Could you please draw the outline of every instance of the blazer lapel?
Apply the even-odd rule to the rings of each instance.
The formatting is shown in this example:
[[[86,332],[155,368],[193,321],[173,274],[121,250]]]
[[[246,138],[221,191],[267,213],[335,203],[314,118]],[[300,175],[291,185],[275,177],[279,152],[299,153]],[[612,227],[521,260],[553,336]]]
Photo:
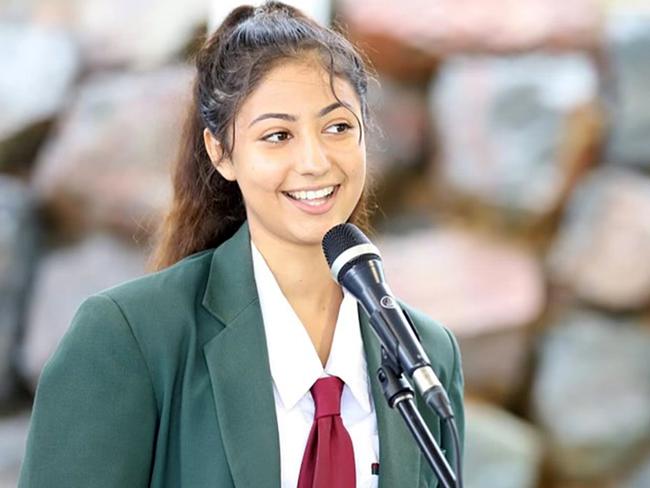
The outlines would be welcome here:
[[[244,223],[234,236],[218,248],[214,253],[202,303],[207,310],[225,325],[224,329],[204,345],[203,350],[209,373],[224,447],[235,487],[280,488],[280,452],[271,376],[261,313],[255,285],[250,249],[248,225]]]
[[[420,470],[421,456],[418,446],[398,411],[389,407],[378,379],[376,373],[381,364],[380,349],[380,344],[369,323],[367,315],[358,305],[360,325],[364,346],[378,426],[380,459],[379,482],[379,488],[406,487],[418,487]]]

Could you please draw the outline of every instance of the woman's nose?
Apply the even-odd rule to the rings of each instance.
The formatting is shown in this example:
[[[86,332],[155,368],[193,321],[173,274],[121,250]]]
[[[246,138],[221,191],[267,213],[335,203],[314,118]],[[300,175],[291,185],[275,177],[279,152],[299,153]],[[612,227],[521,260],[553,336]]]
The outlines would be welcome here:
[[[318,176],[325,174],[329,171],[331,164],[326,151],[318,137],[313,136],[303,137],[303,142],[301,145],[299,154],[296,155],[296,171],[302,174],[310,174]]]

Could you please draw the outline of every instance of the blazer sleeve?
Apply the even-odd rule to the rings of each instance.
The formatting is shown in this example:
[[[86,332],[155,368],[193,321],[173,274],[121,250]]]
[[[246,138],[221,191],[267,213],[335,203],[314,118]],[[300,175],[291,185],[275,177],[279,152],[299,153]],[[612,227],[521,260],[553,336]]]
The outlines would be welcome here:
[[[134,487],[147,487],[149,483],[157,421],[157,405],[150,374],[132,330],[120,308],[109,296],[98,294],[88,298],[79,307],[66,334],[42,371],[36,391],[25,455],[21,469],[19,488]]]
[[[464,379],[462,369],[462,364],[460,350],[456,338],[446,327],[445,331],[449,338],[453,353],[453,357],[451,373],[448,383],[445,387],[451,402],[459,435],[461,460],[463,459],[465,436],[464,390]],[[442,429],[441,434],[441,448],[445,450],[452,469],[455,469],[455,458],[454,445],[451,433],[445,425],[441,425]]]

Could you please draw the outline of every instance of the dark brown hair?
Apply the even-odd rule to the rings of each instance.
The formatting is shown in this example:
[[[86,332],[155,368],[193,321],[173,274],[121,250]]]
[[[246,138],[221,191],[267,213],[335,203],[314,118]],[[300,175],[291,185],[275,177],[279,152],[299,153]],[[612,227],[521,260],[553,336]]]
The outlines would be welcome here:
[[[350,83],[358,95],[362,111],[363,123],[359,126],[371,127],[366,93],[370,74],[362,57],[342,35],[315,22],[297,9],[276,1],[270,1],[259,7],[241,6],[232,10],[215,32],[204,41],[195,58],[197,71],[193,91],[193,100],[189,110],[178,156],[173,171],[173,202],[158,231],[149,265],[152,270],[162,269],[194,253],[217,246],[232,236],[246,218],[242,195],[237,184],[222,177],[213,165],[204,146],[203,131],[207,127],[223,148],[222,158],[231,156],[235,140],[234,123],[237,111],[248,95],[254,90],[266,73],[282,61],[316,55],[324,69],[329,72],[330,87],[335,98],[340,101],[334,91],[334,77],[342,77]],[[363,193],[349,220],[364,230],[369,231],[368,195],[370,183],[366,183]]]

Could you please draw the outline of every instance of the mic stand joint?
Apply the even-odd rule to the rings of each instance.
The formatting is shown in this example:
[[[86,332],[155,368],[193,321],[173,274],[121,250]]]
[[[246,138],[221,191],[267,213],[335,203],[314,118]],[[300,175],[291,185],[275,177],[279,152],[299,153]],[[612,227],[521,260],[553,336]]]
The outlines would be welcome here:
[[[389,406],[398,410],[404,419],[410,431],[414,437],[421,451],[443,487],[448,488],[456,488],[457,484],[456,477],[419,412],[414,401],[414,392],[398,366],[388,355],[382,345],[381,348],[382,364],[376,373]]]

